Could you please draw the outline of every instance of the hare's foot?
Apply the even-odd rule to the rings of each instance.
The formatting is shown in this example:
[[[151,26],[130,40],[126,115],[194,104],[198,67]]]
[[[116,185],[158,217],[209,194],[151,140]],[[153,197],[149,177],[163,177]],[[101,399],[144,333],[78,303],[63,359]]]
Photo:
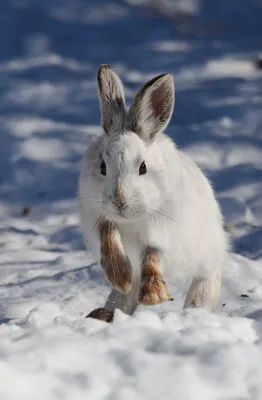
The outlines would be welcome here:
[[[94,310],[87,315],[86,318],[91,318],[101,320],[109,323],[113,321],[114,315],[114,311],[110,311],[105,309],[106,308],[98,308]]]
[[[209,311],[214,311],[217,307],[220,295],[221,283],[221,271],[219,268],[212,276],[201,278],[198,277],[194,278],[188,291],[185,302],[184,308],[203,308]]]
[[[105,273],[105,277],[110,284],[120,292],[124,294],[128,293],[131,289],[132,285],[132,266],[127,256],[125,255],[120,236],[117,226],[114,223],[104,222],[100,227],[101,255],[101,265]]]
[[[170,294],[166,283],[163,278],[162,274],[160,270],[160,260],[161,258],[159,252],[155,249],[151,248],[147,248],[144,255],[143,264],[142,277],[140,291],[140,303],[146,305],[154,305],[162,303],[169,300],[173,300]]]
[[[132,267],[129,261],[123,254],[118,254],[113,257],[113,261],[111,257],[107,258],[101,257],[101,265],[105,272],[105,277],[108,282],[116,289],[121,293],[125,294],[129,293],[132,287]]]
[[[141,282],[140,297],[140,303],[144,305],[154,305],[162,303],[168,301],[173,300],[170,293],[169,292],[167,285],[161,275],[150,275],[152,276],[148,276]]]

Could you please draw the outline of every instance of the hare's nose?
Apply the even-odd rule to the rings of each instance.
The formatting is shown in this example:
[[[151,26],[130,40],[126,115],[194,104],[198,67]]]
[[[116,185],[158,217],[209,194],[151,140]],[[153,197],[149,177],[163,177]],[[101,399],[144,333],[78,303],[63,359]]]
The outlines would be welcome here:
[[[118,188],[115,191],[113,198],[113,202],[116,207],[121,210],[122,209],[126,206],[126,202],[124,193],[122,189]]]
[[[120,201],[116,202],[118,201],[113,201],[114,206],[119,210],[121,210],[119,211],[123,210],[123,207],[124,209],[126,205],[127,204],[122,201]]]

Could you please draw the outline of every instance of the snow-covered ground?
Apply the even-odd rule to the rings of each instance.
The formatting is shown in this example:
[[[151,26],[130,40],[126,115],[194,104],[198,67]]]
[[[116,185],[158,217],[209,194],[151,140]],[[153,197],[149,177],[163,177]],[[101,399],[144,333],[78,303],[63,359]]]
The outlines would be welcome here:
[[[262,52],[262,7],[260,1],[178,1],[172,0],[144,5],[145,1],[51,0],[2,1],[0,7],[0,238],[0,400],[174,400],[262,400],[262,77],[251,61]],[[176,83],[176,108],[168,132],[185,151],[204,168],[214,185],[225,216],[227,227],[234,237],[234,254],[225,274],[220,305],[217,313],[213,315],[200,310],[181,310],[186,287],[170,283],[175,301],[151,308],[141,307],[132,318],[118,312],[112,325],[83,317],[93,309],[102,306],[110,289],[90,254],[84,250],[79,230],[76,191],[81,156],[91,137],[99,133],[99,107],[96,98],[96,71],[101,63],[110,63],[123,79],[129,96],[147,79],[157,73],[169,72],[174,74]]]

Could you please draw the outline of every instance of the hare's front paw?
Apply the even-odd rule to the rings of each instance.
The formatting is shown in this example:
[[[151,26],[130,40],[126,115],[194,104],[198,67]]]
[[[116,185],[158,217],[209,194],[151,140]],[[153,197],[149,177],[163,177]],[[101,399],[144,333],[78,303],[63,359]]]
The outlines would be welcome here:
[[[127,294],[131,290],[132,284],[132,267],[130,262],[128,258],[123,254],[119,253],[114,255],[114,257],[101,257],[101,265],[105,272],[105,276],[107,281],[115,288],[123,294]]]
[[[86,318],[91,318],[101,320],[107,322],[112,322],[114,317],[114,311],[109,311],[104,308],[98,308],[94,310],[87,315]]]
[[[132,282],[132,267],[130,262],[128,258],[125,254],[123,248],[119,231],[117,225],[112,223],[111,224],[106,220],[100,227],[101,253],[101,265],[105,273],[105,277],[110,284],[119,291],[124,294],[126,294],[131,290]]]
[[[162,275],[148,275],[141,281],[140,296],[140,303],[144,305],[156,305],[168,301],[173,300],[169,292],[167,285],[163,279]]]

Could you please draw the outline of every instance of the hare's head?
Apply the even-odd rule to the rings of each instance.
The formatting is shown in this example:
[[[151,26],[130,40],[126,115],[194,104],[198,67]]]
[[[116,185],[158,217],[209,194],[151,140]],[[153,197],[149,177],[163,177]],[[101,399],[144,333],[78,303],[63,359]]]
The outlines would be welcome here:
[[[161,185],[163,174],[162,155],[158,154],[157,135],[167,127],[173,111],[174,103],[174,87],[172,75],[167,74],[159,75],[145,84],[137,93],[129,109],[126,107],[123,87],[119,78],[108,65],[102,65],[98,72],[98,92],[101,109],[101,120],[104,133],[96,163],[97,187],[100,187],[103,205],[103,212],[107,218],[118,221],[140,219],[151,215],[158,206],[161,196]]]

